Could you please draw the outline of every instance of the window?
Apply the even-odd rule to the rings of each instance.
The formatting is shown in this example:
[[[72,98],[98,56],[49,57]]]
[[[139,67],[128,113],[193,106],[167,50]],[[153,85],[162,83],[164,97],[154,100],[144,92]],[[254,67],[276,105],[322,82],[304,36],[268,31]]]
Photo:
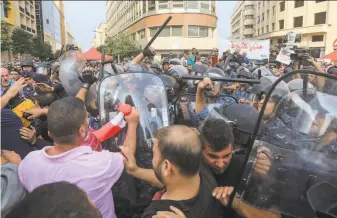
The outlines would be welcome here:
[[[266,28],[266,33],[270,32],[269,31],[269,25],[267,25]]]
[[[260,35],[260,30],[258,28],[257,32],[258,30],[258,35]]]
[[[316,3],[318,3],[326,1],[327,0],[316,0]]]
[[[199,37],[208,37],[208,27],[199,27]]]
[[[294,7],[296,8],[305,6],[304,5],[304,0],[296,0],[295,2],[295,6]]]
[[[198,26],[188,26],[188,36],[191,37],[198,37]]]
[[[158,30],[160,28],[156,27],[151,27],[149,28],[150,32],[150,37],[153,37]]]
[[[272,23],[272,31],[276,30],[275,29],[275,23]]]
[[[254,5],[247,5],[246,4],[245,9],[254,9]]]
[[[169,37],[170,35],[170,27],[165,27],[159,35],[159,37]]]
[[[323,41],[323,37],[324,39],[323,35],[315,35],[317,36],[312,36],[312,42],[319,42]]]
[[[279,20],[279,27],[280,31],[282,29],[284,29],[284,20]]]
[[[260,16],[258,16],[257,22],[259,25],[260,21]]]
[[[148,1],[148,11],[146,12],[150,12],[155,10],[156,8],[156,6],[155,3],[156,5],[155,1],[151,0],[152,1]],[[160,0],[159,2],[161,2]]]
[[[261,3],[260,1],[258,4],[258,9],[260,9]]]
[[[269,10],[267,10],[267,20],[269,17]]]
[[[159,3],[159,4],[158,8],[161,9],[168,9],[169,7],[168,3],[169,5],[169,1],[167,0],[160,0]]]
[[[198,9],[198,1],[188,1],[187,4],[187,8],[190,9]]]
[[[49,24],[49,19],[46,19],[46,23]]]
[[[210,10],[209,9],[209,1],[207,0],[205,1],[200,1],[200,5],[202,9]]]
[[[173,8],[183,8],[184,7],[184,3],[183,0],[173,0],[172,5]]]
[[[145,29],[138,31],[139,38],[141,39],[145,38]]]
[[[273,10],[272,13],[274,17],[275,14],[275,6],[273,6]]]
[[[264,21],[264,13],[262,13],[262,21]]]
[[[262,27],[261,34],[264,34],[264,27]]]
[[[188,26],[188,36],[191,37],[208,37],[208,27],[200,26]]]
[[[246,29],[253,28],[253,25],[245,25],[245,27]]]
[[[298,16],[300,17],[294,17],[294,27],[302,27],[303,25],[303,16]]]
[[[4,17],[8,18],[8,9],[6,8],[4,8]]]
[[[182,26],[172,26],[172,36],[182,36]]]
[[[143,7],[143,11],[142,9],[144,15],[146,12],[146,1],[143,1],[143,6],[142,4]]]
[[[316,25],[321,24],[325,24],[326,22],[326,12],[321,12],[319,13],[315,13],[315,17],[314,24]]]
[[[248,19],[253,19],[255,17],[252,15],[245,15],[245,17],[243,18]]]
[[[280,4],[280,12],[285,11],[285,1],[282,1]]]

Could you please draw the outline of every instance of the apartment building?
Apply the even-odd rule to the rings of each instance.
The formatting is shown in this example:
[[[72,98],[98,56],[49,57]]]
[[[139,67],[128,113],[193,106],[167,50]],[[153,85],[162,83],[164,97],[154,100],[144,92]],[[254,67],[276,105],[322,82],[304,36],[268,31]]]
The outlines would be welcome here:
[[[10,1],[6,0],[8,1],[1,1],[1,7],[2,13],[1,18],[8,22],[10,24],[14,26],[12,27],[19,27],[30,33],[34,35],[36,35],[36,26],[35,5],[35,1],[31,0],[27,1]]]
[[[155,41],[153,45],[156,50],[156,59],[158,60],[164,57],[177,57],[190,52],[193,47],[199,50],[200,55],[207,55],[211,52],[213,48],[217,48],[217,21],[215,1],[210,1],[206,0],[200,1],[189,1],[181,0],[169,1],[165,0],[157,1],[152,0],[136,1],[107,1],[106,28],[107,36],[114,37],[119,33],[125,31],[131,35],[138,42],[143,49],[170,14],[173,18]]]
[[[255,29],[255,13],[256,1],[249,1],[239,0],[241,1],[237,1],[236,5],[233,11],[231,18],[231,39],[251,39],[254,37]]]
[[[256,1],[256,24],[254,38],[257,39],[271,39],[271,47],[272,47],[282,42],[283,37],[289,32],[291,31],[302,34],[301,46],[307,48],[312,56],[319,57],[333,51],[333,44],[336,39],[337,41],[337,15],[336,11],[337,5],[337,1],[318,0],[312,1],[297,0],[295,1]]]

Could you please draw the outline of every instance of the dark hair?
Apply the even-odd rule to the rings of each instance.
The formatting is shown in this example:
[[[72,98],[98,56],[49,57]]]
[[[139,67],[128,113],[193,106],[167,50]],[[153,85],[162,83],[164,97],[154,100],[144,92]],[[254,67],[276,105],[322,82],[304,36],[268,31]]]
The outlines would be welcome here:
[[[84,104],[79,98],[73,97],[66,97],[52,103],[49,108],[47,117],[48,123],[48,129],[51,134],[51,136],[55,143],[60,144],[70,144],[74,142],[76,138],[78,131],[80,127],[84,122],[86,118],[87,114]]]
[[[86,193],[75,185],[67,182],[58,182],[43,185],[36,188],[30,193],[9,212],[6,218],[69,218],[98,218],[102,217],[99,211],[90,203]]]
[[[34,100],[36,100],[38,104],[41,108],[50,106],[56,99],[56,95],[55,97],[54,93],[44,93],[46,94],[41,94],[35,95],[33,96]]]
[[[202,159],[202,144],[197,134],[190,128],[186,126],[178,125],[171,125],[171,126],[160,129],[157,133],[155,138],[158,140],[158,146],[163,160],[167,159],[175,165],[179,170],[182,175],[187,176],[192,176],[198,173],[201,165]]]
[[[224,120],[218,119],[210,119],[206,120],[201,130],[201,132],[200,136],[204,144],[206,143],[210,146],[212,150],[216,152],[221,151],[225,149],[230,145],[234,143],[234,138],[232,129]]]

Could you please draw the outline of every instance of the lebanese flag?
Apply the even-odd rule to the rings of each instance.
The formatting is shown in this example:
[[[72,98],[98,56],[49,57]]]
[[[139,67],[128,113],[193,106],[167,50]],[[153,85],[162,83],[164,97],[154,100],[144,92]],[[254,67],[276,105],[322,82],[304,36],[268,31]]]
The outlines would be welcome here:
[[[102,127],[93,133],[96,138],[101,142],[102,142],[110,138],[118,133],[122,129],[126,126],[126,122],[124,119],[124,113],[120,112],[115,117]]]

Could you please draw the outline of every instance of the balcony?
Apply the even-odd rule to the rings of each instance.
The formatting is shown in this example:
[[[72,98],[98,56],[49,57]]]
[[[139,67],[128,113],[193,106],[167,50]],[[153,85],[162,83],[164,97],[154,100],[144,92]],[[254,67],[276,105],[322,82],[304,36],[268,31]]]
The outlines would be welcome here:
[[[253,19],[245,19],[244,21],[244,25],[254,25],[255,24],[255,20]]]
[[[243,34],[245,35],[249,35],[254,34],[254,29],[252,28],[248,28],[250,29],[244,29]]]
[[[253,9],[248,9],[244,11],[244,15],[255,15],[255,10]]]

